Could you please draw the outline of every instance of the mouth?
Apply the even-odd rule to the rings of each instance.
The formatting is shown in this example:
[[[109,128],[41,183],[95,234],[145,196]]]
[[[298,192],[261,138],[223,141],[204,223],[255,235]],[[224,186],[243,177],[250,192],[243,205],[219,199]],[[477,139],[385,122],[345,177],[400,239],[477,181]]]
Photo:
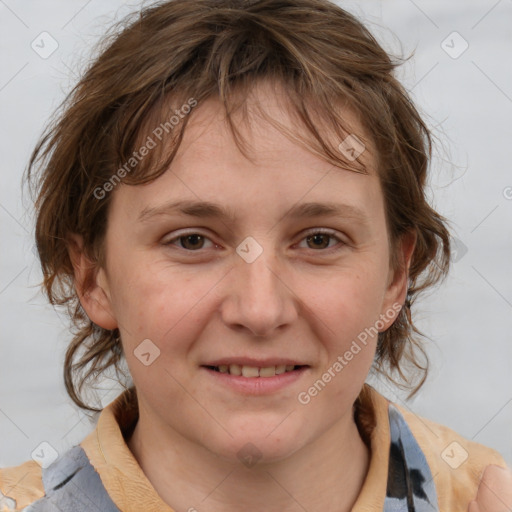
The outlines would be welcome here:
[[[285,390],[291,386],[297,386],[309,371],[311,367],[289,359],[277,358],[260,359],[241,357],[232,357],[209,361],[200,366],[212,383],[230,392],[247,396],[270,396]]]
[[[268,378],[300,370],[309,366],[305,365],[285,364],[261,366],[244,365],[235,363],[235,364],[203,365],[204,368],[218,373],[247,378]]]

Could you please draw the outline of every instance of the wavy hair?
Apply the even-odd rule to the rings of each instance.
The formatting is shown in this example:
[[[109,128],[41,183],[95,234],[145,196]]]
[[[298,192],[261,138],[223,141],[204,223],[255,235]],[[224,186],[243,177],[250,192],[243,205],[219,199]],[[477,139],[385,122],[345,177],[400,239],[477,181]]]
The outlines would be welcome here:
[[[73,401],[81,408],[99,411],[83,400],[82,391],[109,368],[119,369],[123,356],[117,345],[119,330],[109,331],[94,324],[86,315],[77,296],[69,247],[71,233],[83,236],[85,254],[98,265],[104,265],[104,238],[111,195],[104,186],[116,176],[125,183],[135,185],[153,181],[165,171],[175,155],[193,111],[170,130],[168,120],[164,152],[162,144],[127,172],[121,171],[165,112],[175,111],[191,97],[199,104],[210,97],[220,99],[235,140],[243,152],[245,144],[232,118],[235,111],[245,107],[247,94],[258,80],[280,83],[288,96],[288,111],[296,117],[302,131],[289,135],[336,166],[366,172],[359,162],[348,159],[324,136],[326,128],[343,140],[351,131],[336,106],[347,104],[356,114],[376,150],[379,177],[383,192],[393,265],[400,265],[395,253],[402,235],[413,232],[417,240],[410,267],[408,299],[390,329],[379,334],[374,368],[398,384],[417,391],[426,378],[428,363],[420,334],[412,320],[410,307],[419,293],[436,284],[449,271],[450,241],[445,221],[428,203],[425,191],[428,168],[432,151],[432,135],[394,72],[404,59],[389,56],[359,19],[328,0],[171,0],[146,7],[115,25],[101,43],[100,50],[41,137],[30,158],[26,178],[35,197],[36,221],[35,237],[44,278],[42,286],[52,305],[67,306],[74,332],[66,354],[64,372],[66,388]],[[404,370],[412,365],[412,377]],[[365,134],[356,134],[364,142]]]

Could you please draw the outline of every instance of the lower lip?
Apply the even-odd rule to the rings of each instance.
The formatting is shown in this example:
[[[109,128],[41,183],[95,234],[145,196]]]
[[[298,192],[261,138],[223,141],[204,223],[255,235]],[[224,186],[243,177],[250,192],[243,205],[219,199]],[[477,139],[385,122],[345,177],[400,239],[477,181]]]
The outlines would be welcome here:
[[[232,375],[228,373],[223,373],[201,366],[201,370],[205,371],[218,382],[240,393],[250,395],[262,395],[274,393],[296,382],[308,371],[309,367],[305,366],[295,370],[271,377],[245,377]]]

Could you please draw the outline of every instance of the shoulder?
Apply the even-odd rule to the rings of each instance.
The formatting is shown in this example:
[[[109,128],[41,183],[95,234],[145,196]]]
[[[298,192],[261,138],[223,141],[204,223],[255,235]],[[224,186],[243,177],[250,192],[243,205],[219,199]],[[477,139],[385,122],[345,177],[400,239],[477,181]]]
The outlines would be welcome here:
[[[75,512],[89,512],[93,510],[100,510],[104,512],[119,512],[103,485],[99,476],[91,464],[86,454],[81,446],[74,446],[60,457],[48,467],[42,467],[34,462],[28,462],[15,468],[8,468],[1,471],[2,511],[47,512],[57,510],[71,510]]]
[[[44,487],[42,481],[42,468],[36,461],[29,461],[15,467],[0,468],[0,489],[1,493],[0,498],[0,511],[14,511],[21,510],[44,496]]]
[[[448,510],[452,512],[467,510],[469,501],[476,498],[480,482],[487,466],[494,465],[506,468],[506,464],[502,456],[495,450],[465,438],[450,428],[417,415],[401,405],[393,404],[403,416],[411,432],[424,454],[431,471],[437,493],[440,510]]]

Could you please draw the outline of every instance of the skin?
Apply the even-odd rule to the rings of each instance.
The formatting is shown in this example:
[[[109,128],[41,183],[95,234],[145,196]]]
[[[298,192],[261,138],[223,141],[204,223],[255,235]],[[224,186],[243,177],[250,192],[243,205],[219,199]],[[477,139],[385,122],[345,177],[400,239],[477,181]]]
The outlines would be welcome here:
[[[508,468],[504,468],[494,465],[489,465],[484,472],[479,486],[477,495],[475,500],[470,502],[467,512],[507,512],[512,510],[512,473]]]
[[[176,510],[229,511],[242,509],[276,511],[350,511],[365,479],[370,455],[353,420],[353,406],[374,359],[376,336],[305,406],[296,400],[299,393],[308,389],[350,346],[357,336],[406,298],[407,272],[415,240],[410,236],[397,248],[404,267],[396,272],[390,266],[390,252],[384,202],[370,144],[360,158],[369,166],[368,176],[337,168],[287,138],[254,113],[249,127],[240,126],[252,149],[252,163],[238,151],[217,101],[210,100],[196,107],[176,158],[167,172],[149,185],[120,186],[114,191],[108,220],[105,268],[94,269],[94,285],[86,291],[79,286],[92,265],[79,250],[72,254],[81,302],[92,321],[107,329],[119,328],[125,354],[138,394],[140,418],[128,445],[160,497]],[[230,356],[265,357],[293,357],[310,368],[292,385],[267,396],[245,396],[219,385],[200,365],[217,358]],[[156,216],[142,223],[136,220],[143,209],[179,199],[210,201],[234,210],[235,220],[190,217],[178,214]],[[293,205],[309,201],[342,203],[360,209],[364,219],[346,215],[293,219],[285,215]],[[256,97],[274,119],[296,129],[297,123],[291,120],[278,93],[262,84],[255,88],[248,104]],[[236,247],[249,235],[264,249],[255,261],[249,264],[236,253]],[[147,367],[133,353],[144,339],[149,339],[160,349],[160,356]],[[252,468],[241,463],[236,453],[249,442],[256,446],[261,458]],[[335,230],[334,238],[324,237],[316,244],[306,239],[312,227]],[[191,246],[177,238],[186,231],[207,237]],[[348,110],[344,114],[356,133],[365,133]],[[386,318],[380,331],[387,329],[394,319]]]

